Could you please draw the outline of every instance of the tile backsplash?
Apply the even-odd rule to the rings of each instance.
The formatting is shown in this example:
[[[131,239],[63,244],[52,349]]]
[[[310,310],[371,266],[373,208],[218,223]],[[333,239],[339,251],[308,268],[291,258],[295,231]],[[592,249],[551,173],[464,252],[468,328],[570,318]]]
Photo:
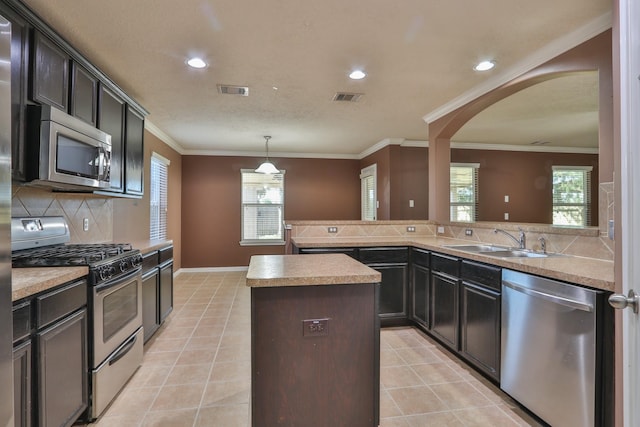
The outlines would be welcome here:
[[[94,243],[109,242],[113,240],[113,202],[111,198],[82,193],[57,193],[33,187],[13,185],[12,190],[12,205],[11,209],[12,217],[37,216],[63,216],[69,225],[71,237],[71,243]],[[88,231],[83,231],[83,222],[87,217],[89,225]]]

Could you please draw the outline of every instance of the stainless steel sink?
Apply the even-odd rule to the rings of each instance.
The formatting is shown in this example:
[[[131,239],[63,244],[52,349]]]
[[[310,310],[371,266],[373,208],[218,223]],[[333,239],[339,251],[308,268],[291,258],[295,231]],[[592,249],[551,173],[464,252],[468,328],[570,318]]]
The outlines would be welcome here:
[[[477,253],[488,256],[500,258],[544,258],[552,256],[561,256],[561,254],[535,252],[531,250],[512,248],[487,244],[473,244],[471,245],[443,245],[445,247],[466,252]]]
[[[550,256],[550,254],[546,253],[535,252],[527,250],[512,249],[514,250],[495,251],[495,252],[486,253],[486,255],[495,257],[508,258],[545,258]]]

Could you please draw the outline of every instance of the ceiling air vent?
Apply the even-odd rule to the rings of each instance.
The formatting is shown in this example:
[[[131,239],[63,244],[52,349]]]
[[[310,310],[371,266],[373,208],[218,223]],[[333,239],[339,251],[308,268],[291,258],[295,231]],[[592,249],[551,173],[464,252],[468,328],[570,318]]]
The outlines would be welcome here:
[[[218,92],[222,94],[226,94],[242,96],[248,96],[249,92],[249,88],[245,86],[220,85],[217,85]]]
[[[342,93],[338,93],[337,92],[333,98],[333,101],[356,102],[360,101],[358,100],[364,95],[361,93]]]

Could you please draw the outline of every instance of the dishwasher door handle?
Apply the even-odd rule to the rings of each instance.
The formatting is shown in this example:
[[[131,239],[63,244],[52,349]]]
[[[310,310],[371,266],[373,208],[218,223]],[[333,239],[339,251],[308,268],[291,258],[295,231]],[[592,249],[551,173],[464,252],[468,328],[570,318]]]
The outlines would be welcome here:
[[[558,304],[583,311],[590,312],[594,312],[594,305],[559,296],[524,287],[512,282],[503,280],[502,284],[507,287],[530,296],[536,297]]]

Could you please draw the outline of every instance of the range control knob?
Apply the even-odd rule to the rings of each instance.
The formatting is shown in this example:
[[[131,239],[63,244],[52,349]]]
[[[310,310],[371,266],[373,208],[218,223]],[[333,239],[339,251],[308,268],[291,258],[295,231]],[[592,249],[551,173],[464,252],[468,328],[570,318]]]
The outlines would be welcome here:
[[[127,260],[122,260],[119,264],[120,272],[124,272],[127,271],[128,267],[128,263]]]
[[[142,255],[138,255],[131,260],[131,264],[133,268],[136,268],[142,265],[142,259],[143,261]]]

